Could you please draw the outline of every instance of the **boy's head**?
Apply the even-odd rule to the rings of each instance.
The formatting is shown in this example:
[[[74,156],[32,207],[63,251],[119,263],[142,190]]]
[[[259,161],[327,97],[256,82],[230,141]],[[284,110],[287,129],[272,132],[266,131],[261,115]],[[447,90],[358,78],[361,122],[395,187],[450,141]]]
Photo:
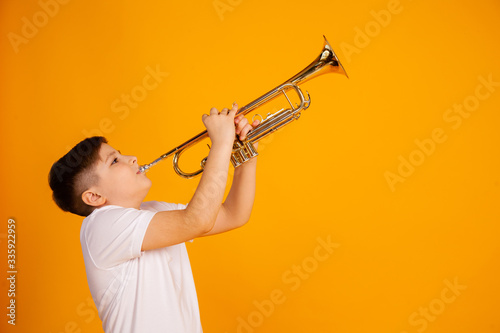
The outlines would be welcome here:
[[[53,165],[49,173],[49,184],[53,192],[52,196],[56,204],[63,210],[82,216],[88,216],[94,209],[107,205],[115,205],[138,208],[145,197],[151,185],[151,181],[146,177],[145,173],[138,173],[139,166],[136,157],[123,155],[109,145],[104,137],[95,136],[84,140],[79,143]]]

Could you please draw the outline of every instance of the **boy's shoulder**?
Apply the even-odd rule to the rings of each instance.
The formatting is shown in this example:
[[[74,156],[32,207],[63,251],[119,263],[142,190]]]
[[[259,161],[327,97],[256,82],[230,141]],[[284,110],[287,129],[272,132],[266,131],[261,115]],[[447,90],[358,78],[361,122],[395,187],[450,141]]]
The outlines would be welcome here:
[[[154,201],[146,201],[142,203],[140,207],[141,209],[157,211],[179,210],[184,209],[187,207],[187,203],[186,205],[178,203],[171,203],[162,201],[158,201],[152,200]]]
[[[187,205],[176,203],[170,203],[162,201],[146,201],[141,203],[140,209],[115,205],[107,205],[96,209],[82,221],[82,230],[91,226],[99,228],[103,228],[107,225],[118,225],[130,220],[138,220],[140,219],[151,220],[155,213],[163,211],[178,210],[184,209]],[[120,221],[120,224],[115,222]]]
[[[151,200],[153,201],[145,201],[141,203],[140,208],[142,210],[154,211],[156,212],[160,211],[177,210],[185,209],[187,206],[187,204],[176,203],[172,203],[161,201]],[[112,211],[121,210],[136,210],[138,209],[116,205],[107,205],[96,209],[89,215],[84,219],[88,219],[98,214]]]

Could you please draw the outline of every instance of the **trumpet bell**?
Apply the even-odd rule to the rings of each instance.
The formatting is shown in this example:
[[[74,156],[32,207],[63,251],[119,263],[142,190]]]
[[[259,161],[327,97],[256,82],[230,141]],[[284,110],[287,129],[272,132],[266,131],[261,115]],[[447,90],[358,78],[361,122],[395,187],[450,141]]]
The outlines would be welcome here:
[[[346,72],[325,36],[323,34],[324,42],[322,50],[318,57],[305,68],[301,71],[286,81],[284,83],[291,83],[297,85],[299,85],[323,74],[331,73],[335,73],[339,74],[344,75],[348,78],[348,76]]]

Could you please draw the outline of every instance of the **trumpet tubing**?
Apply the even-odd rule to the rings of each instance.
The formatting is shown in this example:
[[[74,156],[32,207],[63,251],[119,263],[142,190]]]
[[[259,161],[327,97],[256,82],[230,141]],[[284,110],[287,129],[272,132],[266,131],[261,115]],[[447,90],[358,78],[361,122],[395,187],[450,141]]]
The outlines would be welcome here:
[[[280,85],[246,105],[237,110],[236,115],[245,115],[282,95],[286,98],[290,106],[289,108],[283,108],[273,114],[269,113],[256,128],[249,131],[245,140],[241,141],[236,136],[233,147],[231,162],[235,168],[243,164],[258,155],[258,153],[252,144],[262,139],[293,121],[299,119],[301,112],[309,107],[311,100],[308,92],[306,98],[299,85],[311,79],[323,74],[330,73],[335,73],[348,76],[324,35],[324,41],[323,48],[319,56],[310,64],[301,71]],[[149,164],[144,165],[139,168],[140,172],[145,172],[165,158],[174,155],[173,160],[173,166],[176,173],[182,177],[187,179],[192,178],[202,173],[207,159],[207,156],[201,161],[199,170],[189,173],[182,171],[179,166],[179,160],[182,153],[187,149],[201,140],[209,136],[206,130],[164,154]],[[287,94],[290,91],[295,92],[300,102],[294,105]]]

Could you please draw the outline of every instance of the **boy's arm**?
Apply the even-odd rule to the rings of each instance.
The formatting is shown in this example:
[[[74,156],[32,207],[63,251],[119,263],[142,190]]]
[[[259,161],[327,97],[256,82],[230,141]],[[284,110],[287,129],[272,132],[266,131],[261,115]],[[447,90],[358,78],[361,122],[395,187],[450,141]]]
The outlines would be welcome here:
[[[255,157],[235,169],[231,189],[224,203],[222,204],[216,219],[214,227],[208,232],[201,236],[207,236],[216,234],[231,230],[242,226],[247,223],[250,217],[254,202],[256,182],[256,171],[257,157]],[[259,120],[254,120],[251,125],[242,114],[235,118],[236,130],[240,140],[244,140],[249,131],[261,124]],[[258,145],[258,141],[253,144],[257,151]]]
[[[141,249],[142,251],[160,248],[180,243],[201,236],[213,228],[220,209],[225,191],[232,147],[235,135],[234,118],[238,107],[233,106],[229,113],[225,113],[227,109],[223,109],[220,113],[213,107],[210,112],[210,116],[204,114],[202,119],[208,131],[212,144],[201,180],[187,208],[182,210],[162,211],[156,213],[151,220],[145,233]]]
[[[201,236],[208,236],[228,231],[242,226],[249,221],[254,202],[256,187],[256,172],[257,156],[248,161],[234,170],[234,175],[232,185],[229,193],[225,201],[222,205],[217,216],[214,227],[208,232]],[[253,145],[257,148],[258,142]]]

